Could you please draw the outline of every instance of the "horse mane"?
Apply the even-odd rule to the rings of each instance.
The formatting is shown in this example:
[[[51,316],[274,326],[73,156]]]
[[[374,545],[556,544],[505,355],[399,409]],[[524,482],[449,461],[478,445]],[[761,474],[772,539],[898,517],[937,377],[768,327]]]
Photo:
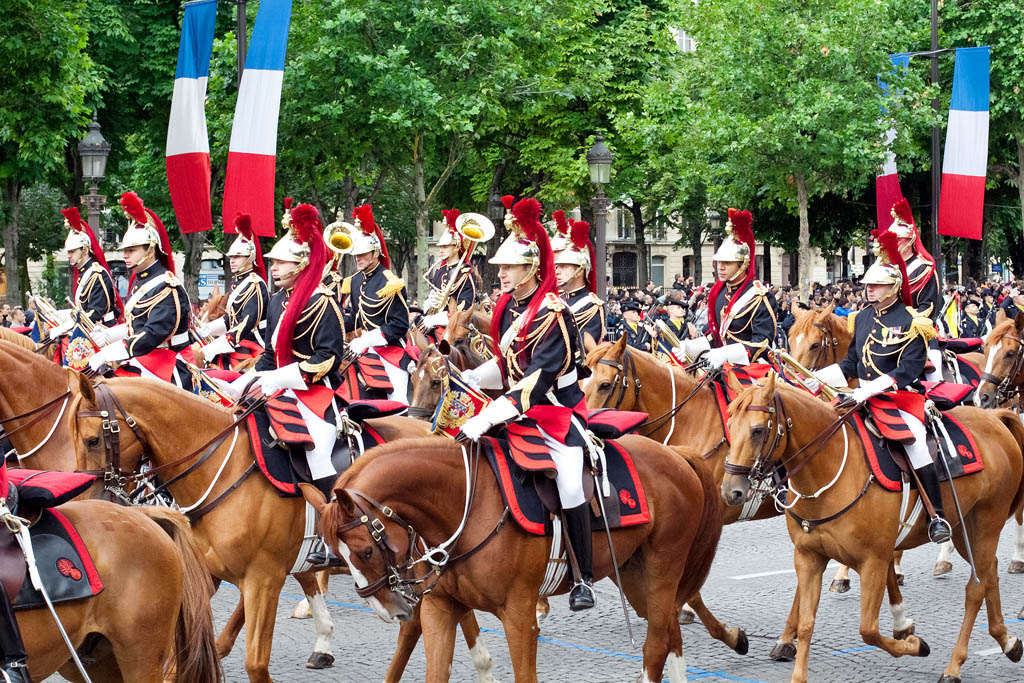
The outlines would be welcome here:
[[[34,352],[36,347],[35,343],[28,337],[4,327],[0,327],[0,340],[4,340],[23,348]]]
[[[994,327],[985,340],[984,345],[986,349],[992,345],[1002,340],[1002,338],[1011,333],[1016,331],[1015,322],[1015,318],[1009,318],[999,323]]]
[[[799,412],[801,416],[809,414],[814,415],[814,411],[820,411],[823,419],[833,420],[836,416],[834,409],[827,403],[803,390],[785,383],[781,378],[777,378],[775,386],[776,393],[782,393],[786,403],[787,411],[791,417],[797,412],[792,405],[794,400],[799,403]],[[749,408],[752,403],[755,393],[764,388],[763,381],[754,383],[742,389],[728,407],[729,416],[735,415]]]

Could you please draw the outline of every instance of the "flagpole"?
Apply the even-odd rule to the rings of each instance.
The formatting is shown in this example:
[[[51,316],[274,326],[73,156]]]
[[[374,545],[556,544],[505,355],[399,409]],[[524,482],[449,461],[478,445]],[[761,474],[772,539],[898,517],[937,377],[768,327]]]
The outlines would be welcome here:
[[[237,44],[237,75],[239,87],[245,64],[247,47],[246,42],[247,38],[246,19],[246,6],[247,0],[235,0],[237,20],[236,34]]]
[[[939,200],[941,181],[940,154],[940,130],[938,125],[932,127],[931,209],[931,251],[936,263],[936,268],[940,276],[940,287],[945,287],[945,275],[941,242],[941,237],[938,232]],[[931,82],[933,86],[937,86],[939,81],[939,69],[937,0],[931,0]],[[940,105],[938,95],[932,101],[933,109],[938,113]]]

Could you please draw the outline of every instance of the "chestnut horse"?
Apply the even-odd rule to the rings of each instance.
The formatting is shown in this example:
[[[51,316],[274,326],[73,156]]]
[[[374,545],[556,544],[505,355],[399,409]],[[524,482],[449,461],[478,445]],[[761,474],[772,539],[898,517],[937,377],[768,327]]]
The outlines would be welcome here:
[[[86,544],[105,589],[90,599],[57,603],[55,609],[74,647],[80,648],[92,632],[103,638],[90,652],[85,669],[93,681],[144,683],[217,683],[223,679],[215,648],[210,599],[214,589],[208,574],[202,568],[202,557],[184,516],[165,508],[127,508],[103,501],[71,501],[58,508],[73,524]],[[48,609],[40,607],[15,612],[25,642],[31,676],[38,682],[57,672],[71,680],[79,680],[79,674]],[[168,663],[175,672],[165,679],[164,670]]]
[[[420,616],[425,640],[428,683],[448,681],[458,621],[471,609],[491,612],[502,619],[517,683],[537,682],[536,660],[538,627],[533,611],[544,579],[550,539],[529,535],[508,519],[507,506],[477,446],[437,438],[382,445],[361,457],[335,483],[335,501],[328,505],[320,523],[331,548],[347,560],[358,590],[385,620],[408,621],[421,598]],[[611,531],[626,597],[648,625],[643,664],[645,681],[661,681],[665,667],[672,682],[686,680],[681,635],[676,617],[679,607],[700,588],[710,569],[721,528],[721,510],[714,482],[699,463],[693,464],[660,444],[632,435],[618,440],[632,455],[650,503],[651,523]],[[594,533],[594,575],[597,580],[614,573],[604,532]],[[414,537],[433,550],[422,555]],[[563,580],[557,592],[568,592],[570,582]]]
[[[796,627],[797,653],[791,681],[802,683],[807,680],[807,664],[823,574],[827,562],[833,558],[855,569],[861,576],[861,638],[869,645],[876,646],[894,656],[926,656],[930,649],[920,637],[913,635],[900,598],[893,603],[894,639],[880,635],[878,625],[879,608],[886,585],[898,595],[892,564],[893,547],[904,549],[927,543],[927,514],[913,521],[910,533],[899,545],[901,495],[876,486],[859,438],[847,438],[850,430],[835,409],[804,392],[780,383],[772,373],[764,382],[744,389],[730,405],[729,428],[732,440],[727,471],[720,490],[728,504],[741,505],[753,486],[770,476],[776,464],[785,464],[789,473],[787,528],[794,545],[794,562],[798,578],[797,599],[786,630]],[[1007,633],[1001,610],[995,551],[1003,524],[1024,504],[1024,427],[1010,410],[985,411],[972,407],[959,407],[950,412],[974,434],[985,469],[955,481],[980,582],[967,581],[964,617],[959,637],[940,683],[955,683],[967,655],[967,645],[983,598],[986,602],[988,630],[1010,660],[1018,662],[1024,650],[1019,639]],[[958,519],[952,518],[954,544],[965,555],[964,532]],[[946,510],[955,510],[948,483],[942,485]]]
[[[796,306],[793,310],[796,320],[790,329],[788,336],[791,356],[805,367],[812,370],[821,369],[845,358],[853,338],[853,333],[848,324],[850,319],[833,314],[834,306],[830,305],[814,310],[803,310]]]
[[[299,553],[305,526],[305,501],[301,498],[282,498],[261,475],[248,476],[254,461],[245,424],[218,445],[201,465],[192,470],[194,457],[181,463],[184,454],[193,454],[212,437],[230,428],[235,418],[233,412],[161,381],[138,378],[115,378],[101,382],[123,406],[125,423],[130,415],[147,443],[141,444],[130,428],[119,431],[121,470],[131,473],[144,453],[154,468],[161,468],[161,479],[170,483],[169,490],[179,505],[190,507],[222,498],[209,512],[192,523],[211,574],[238,586],[243,599],[216,642],[221,657],[229,652],[242,626],[246,624],[246,668],[250,681],[271,681],[268,668],[278,597],[283,583]],[[109,463],[101,419],[83,414],[98,411],[93,385],[83,377],[68,409],[71,437],[80,469],[103,470]],[[310,664],[318,664],[329,656],[333,629],[324,599],[312,574],[306,574],[303,586],[312,611],[318,636]],[[370,421],[386,440],[425,433],[424,423],[401,416]]]

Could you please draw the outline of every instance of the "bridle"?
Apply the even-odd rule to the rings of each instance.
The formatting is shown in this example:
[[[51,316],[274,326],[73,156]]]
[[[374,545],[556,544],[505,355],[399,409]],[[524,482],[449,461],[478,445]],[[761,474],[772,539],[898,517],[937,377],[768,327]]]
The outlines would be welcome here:
[[[19,460],[31,456],[48,441],[56,429],[71,397],[71,391],[69,389],[62,394],[33,409],[14,416],[0,419],[0,439],[9,437],[37,423],[60,402],[60,410],[46,436],[35,446],[25,453],[17,453]],[[6,423],[32,417],[29,421],[11,430],[6,429]]]
[[[1018,337],[1011,336],[1007,334],[999,339],[1009,339],[1017,343],[1017,351],[1009,372],[1004,378],[997,377],[986,371],[981,373],[981,382],[989,382],[996,386],[996,405],[1003,405],[1021,392],[1021,387],[1014,384],[1014,380],[1024,372],[1024,342]]]
[[[812,369],[820,369],[839,361],[839,341],[837,337],[833,332],[831,328],[832,322],[830,315],[824,324],[820,322],[815,322],[811,325],[822,331],[822,339],[817,351]],[[826,354],[830,354],[831,360],[826,359]]]

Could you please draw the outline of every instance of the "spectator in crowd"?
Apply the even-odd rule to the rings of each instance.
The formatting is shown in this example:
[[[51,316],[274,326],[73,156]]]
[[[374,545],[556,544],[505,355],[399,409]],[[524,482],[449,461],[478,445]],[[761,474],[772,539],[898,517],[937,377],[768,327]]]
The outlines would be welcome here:
[[[11,316],[11,308],[9,304],[5,303],[0,307],[0,324],[4,327],[10,327],[12,323]]]
[[[13,307],[11,314],[11,327],[23,327],[27,326],[25,313],[23,307],[19,305]]]
[[[974,299],[969,299],[964,306],[959,332],[961,337],[985,337],[985,318],[980,315],[980,311],[979,302]]]

